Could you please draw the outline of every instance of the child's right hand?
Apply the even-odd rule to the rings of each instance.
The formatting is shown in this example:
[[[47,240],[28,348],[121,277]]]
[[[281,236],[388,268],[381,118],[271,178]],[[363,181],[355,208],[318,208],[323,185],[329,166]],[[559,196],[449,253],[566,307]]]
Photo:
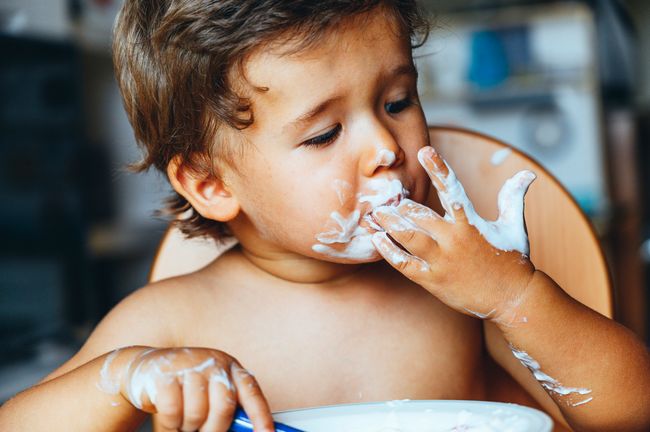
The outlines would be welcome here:
[[[217,431],[227,431],[232,421],[234,412],[238,403],[244,408],[254,426],[255,431],[274,431],[273,421],[268,404],[254,376],[241,366],[238,361],[224,352],[203,348],[170,348],[168,349],[144,349],[132,359],[121,376],[120,393],[132,404],[143,411],[156,414],[161,426],[174,430],[210,432]]]

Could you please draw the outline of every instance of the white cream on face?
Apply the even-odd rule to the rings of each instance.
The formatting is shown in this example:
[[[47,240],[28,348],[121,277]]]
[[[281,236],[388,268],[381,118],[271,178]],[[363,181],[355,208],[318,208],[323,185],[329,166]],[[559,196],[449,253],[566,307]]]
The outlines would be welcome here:
[[[336,194],[340,204],[343,205],[353,197],[352,190],[352,185],[348,182],[339,179],[335,179],[332,183],[332,186]]]
[[[389,150],[383,148],[378,151],[377,156],[375,160],[375,166],[392,166],[396,159],[395,153]]]
[[[384,205],[396,205],[405,197],[409,195],[399,179],[391,179],[380,178],[369,180],[365,185],[369,193],[357,193],[356,200],[358,206],[364,208],[364,215],[357,208],[344,218],[337,210],[330,214],[330,219],[333,223],[333,228],[316,235],[316,239],[319,243],[312,246],[313,251],[330,257],[363,260],[371,259],[377,256],[376,250],[371,240],[373,234],[369,230],[376,230],[381,228],[368,216],[374,208]],[[345,187],[345,182],[335,179],[334,184],[335,190]],[[366,223],[365,227],[360,225],[362,221]],[[337,248],[330,246],[338,244]]]
[[[544,388],[560,396],[575,395],[585,395],[591,393],[592,390],[585,388],[567,387],[563,386],[555,379],[543,372],[541,370],[540,364],[532,358],[529,354],[524,351],[518,350],[511,345],[510,347],[513,354],[521,363],[533,373],[533,375]],[[593,397],[588,397],[576,403],[569,402],[570,405],[577,406],[587,403],[593,399]]]
[[[474,226],[491,245],[498,249],[505,251],[511,251],[515,250],[525,255],[529,255],[529,245],[524,222],[524,196],[529,186],[536,177],[533,172],[526,170],[519,172],[505,182],[498,195],[499,218],[495,221],[486,221],[476,212],[462,185],[449,165],[445,161],[449,174],[445,176],[433,173],[444,186],[446,191],[438,191],[439,198],[446,211],[445,219],[454,223],[453,211],[463,208],[469,223]],[[421,164],[426,167],[424,159],[425,155],[421,151],[417,154]]]

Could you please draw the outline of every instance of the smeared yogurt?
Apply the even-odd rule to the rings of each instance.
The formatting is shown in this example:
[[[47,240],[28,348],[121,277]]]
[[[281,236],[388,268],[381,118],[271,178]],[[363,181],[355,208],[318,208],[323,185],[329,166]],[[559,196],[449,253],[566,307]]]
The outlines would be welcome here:
[[[390,166],[396,161],[396,157],[395,153],[389,150],[385,149],[380,149],[377,154],[375,162],[375,166]]]
[[[133,358],[129,364],[121,371],[111,371],[111,365],[120,350],[115,350],[108,355],[100,371],[100,379],[96,386],[102,391],[110,395],[118,394],[120,390],[120,381],[123,373],[127,373],[126,386],[126,394],[130,402],[139,409],[143,409],[143,398],[146,396],[152,404],[156,404],[159,386],[171,383],[177,379],[184,380],[187,374],[200,373],[212,383],[222,385],[232,392],[234,388],[227,372],[218,365],[215,358],[208,358],[191,367],[174,370],[169,370],[180,351],[184,355],[192,356],[192,352],[186,348],[174,351],[169,351],[161,355],[151,356],[149,355],[162,349],[151,348],[143,351]],[[232,362],[230,374],[250,374],[249,372]],[[118,406],[113,401],[112,406]]]
[[[494,152],[491,157],[491,164],[495,166],[501,165],[511,154],[512,153],[512,149],[508,148],[504,148]]]
[[[486,221],[476,212],[462,185],[449,165],[444,161],[449,173],[445,176],[441,173],[429,171],[426,167],[426,158],[431,158],[435,151],[432,147],[425,147],[419,151],[418,156],[419,161],[431,176],[435,176],[443,185],[445,190],[437,193],[446,212],[445,219],[450,222],[455,222],[454,213],[462,209],[466,216],[469,224],[473,225],[492,246],[503,251],[518,251],[525,255],[529,255],[529,244],[524,221],[524,197],[531,183],[536,177],[532,171],[524,170],[519,172],[505,182],[498,195],[499,218],[495,221]]]
[[[330,213],[330,229],[320,233],[315,236],[318,243],[312,246],[312,250],[320,254],[332,257],[359,260],[366,260],[378,257],[378,254],[371,240],[374,232],[382,229],[369,216],[373,209],[385,205],[396,205],[409,194],[399,179],[378,178],[369,180],[365,186],[369,192],[360,193],[356,194],[355,210],[345,216],[337,211]],[[345,202],[345,192],[349,193],[348,183],[341,180],[335,180],[333,184],[340,202]],[[363,215],[358,208],[364,209]]]
[[[527,352],[516,349],[512,344],[510,347],[513,354],[520,362],[524,366],[529,369],[537,381],[546,389],[560,396],[577,395],[585,395],[590,393],[593,391],[586,388],[570,387],[566,387],[562,385],[555,379],[551,377],[542,371],[539,363],[532,358]],[[576,403],[569,402],[570,405],[577,406],[584,404],[592,400],[594,397],[588,397]]]

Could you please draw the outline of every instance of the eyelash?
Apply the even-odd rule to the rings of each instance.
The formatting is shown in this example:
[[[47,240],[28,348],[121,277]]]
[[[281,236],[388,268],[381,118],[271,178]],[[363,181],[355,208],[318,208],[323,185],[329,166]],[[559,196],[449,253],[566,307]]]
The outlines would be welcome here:
[[[328,144],[335,140],[338,136],[342,128],[341,124],[337,124],[334,128],[327,132],[323,134],[303,142],[303,145],[308,146],[315,146],[313,147],[322,146]]]
[[[309,147],[315,147],[324,146],[334,141],[339,135],[342,129],[342,125],[338,124],[333,129],[323,134],[303,142],[302,145]],[[387,113],[394,115],[397,114],[414,104],[408,97],[399,101],[386,103],[384,107]],[[390,110],[394,108],[394,112]]]
[[[404,98],[406,99],[399,100],[395,102],[391,102],[387,103],[384,107],[388,114],[398,114],[404,110],[414,104],[413,103],[410,98]],[[396,109],[396,111],[391,112],[391,107],[397,108]]]

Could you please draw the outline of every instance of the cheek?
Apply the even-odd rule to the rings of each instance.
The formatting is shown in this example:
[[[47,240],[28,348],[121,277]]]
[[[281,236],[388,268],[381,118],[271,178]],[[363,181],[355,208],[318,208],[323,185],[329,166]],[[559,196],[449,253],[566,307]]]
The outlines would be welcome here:
[[[405,168],[407,175],[412,181],[415,189],[409,197],[411,200],[422,203],[427,199],[430,190],[431,182],[426,172],[417,159],[417,153],[423,146],[429,144],[426,142],[421,145],[408,147],[410,148],[403,149],[406,155]]]
[[[428,199],[431,188],[431,182],[426,172],[416,159],[415,159],[409,168],[409,173],[414,181],[414,183],[416,186],[416,192],[409,198],[415,201],[420,203],[424,203]]]
[[[341,180],[337,181],[325,176],[315,176],[311,173],[298,173],[292,172],[285,176],[269,176],[264,179],[256,179],[255,184],[259,185],[253,193],[247,196],[246,204],[243,208],[253,221],[261,235],[270,240],[282,243],[296,249],[310,250],[316,236],[326,224],[332,212],[342,208],[341,203],[354,196],[351,187],[346,187],[348,183]]]
[[[330,261],[341,262],[363,262],[380,258],[370,240],[370,233],[364,228],[360,227],[360,212],[356,194],[356,186],[350,181],[341,176],[342,172],[338,173],[330,173],[314,179],[314,183],[306,181],[296,187],[296,201],[303,201],[301,206],[291,208],[290,212],[295,215],[296,224],[290,228],[292,232],[288,234],[293,242],[292,246],[303,254]]]

